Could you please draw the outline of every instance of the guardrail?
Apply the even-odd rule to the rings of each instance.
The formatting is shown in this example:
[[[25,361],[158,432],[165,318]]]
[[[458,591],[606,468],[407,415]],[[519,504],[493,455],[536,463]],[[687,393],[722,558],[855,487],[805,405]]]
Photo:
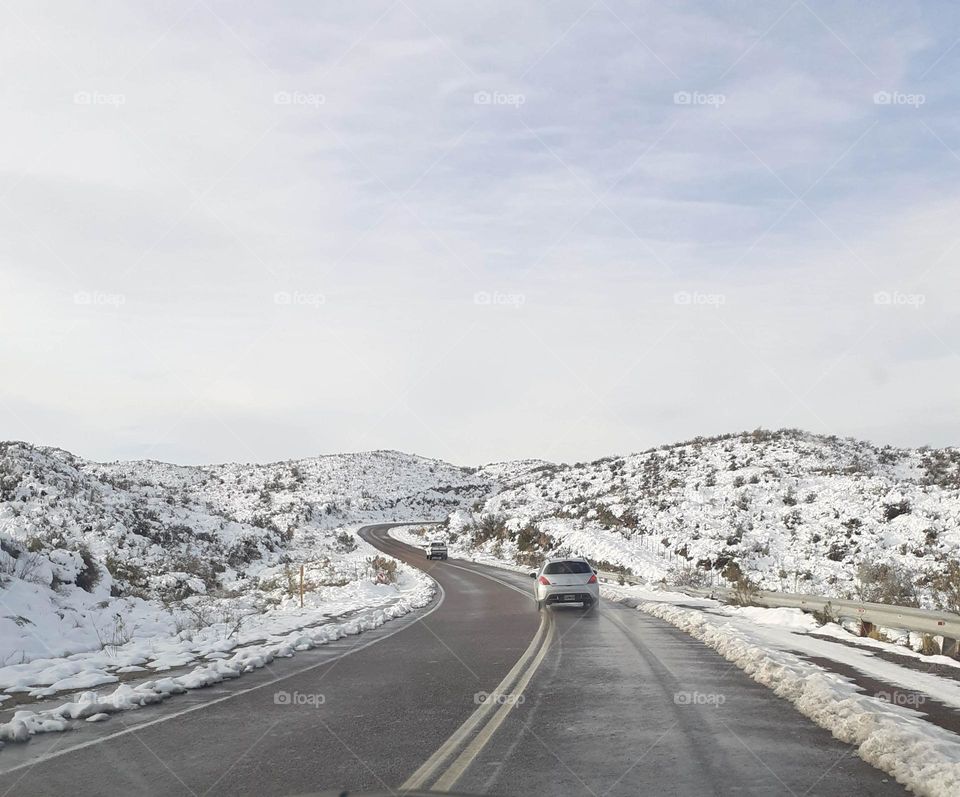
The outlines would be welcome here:
[[[600,571],[596,571],[600,579],[600,580],[620,582],[636,585],[646,582],[638,578],[628,575],[610,571],[598,570]]]
[[[883,604],[831,598],[802,594],[758,591],[750,594],[749,604],[772,608],[797,608],[809,612],[822,612],[838,619],[857,620],[869,627],[876,626],[909,631],[943,637],[942,650],[944,655],[960,658],[960,614]],[[705,588],[680,588],[681,591],[696,597],[709,598],[728,602],[736,598],[737,590],[721,587]],[[642,581],[634,577],[607,571],[599,571],[601,580],[638,584]]]

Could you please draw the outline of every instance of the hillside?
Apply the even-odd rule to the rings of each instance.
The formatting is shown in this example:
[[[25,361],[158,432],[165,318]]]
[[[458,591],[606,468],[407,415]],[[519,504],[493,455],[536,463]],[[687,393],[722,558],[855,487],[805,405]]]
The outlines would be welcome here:
[[[279,611],[291,604],[299,565],[305,564],[310,598],[317,605],[362,589],[379,576],[370,564],[374,552],[351,534],[357,523],[384,519],[441,518],[452,508],[481,494],[487,486],[470,471],[429,459],[391,452],[340,455],[264,465],[175,466],[155,461],[95,464],[61,450],[14,442],[0,444],[0,639],[0,666],[103,648],[107,642],[174,632],[202,613],[205,622]]]
[[[789,430],[759,431],[662,446],[642,453],[572,465],[537,465],[510,474],[487,499],[448,518],[447,529],[458,545],[515,561],[531,562],[547,552],[570,551],[589,556],[612,567],[621,566],[651,580],[710,583],[744,575],[762,588],[870,598],[889,598],[957,608],[957,562],[960,555],[960,450],[878,448],[868,443]]]

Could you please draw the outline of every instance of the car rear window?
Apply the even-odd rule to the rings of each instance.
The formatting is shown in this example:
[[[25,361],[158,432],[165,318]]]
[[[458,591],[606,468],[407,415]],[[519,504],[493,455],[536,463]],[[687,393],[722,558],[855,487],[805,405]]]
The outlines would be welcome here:
[[[544,572],[547,574],[584,574],[592,572],[590,567],[585,561],[561,561],[547,564]]]
[[[446,547],[446,544],[441,542],[435,542],[431,544],[432,549],[433,548],[439,548]]]

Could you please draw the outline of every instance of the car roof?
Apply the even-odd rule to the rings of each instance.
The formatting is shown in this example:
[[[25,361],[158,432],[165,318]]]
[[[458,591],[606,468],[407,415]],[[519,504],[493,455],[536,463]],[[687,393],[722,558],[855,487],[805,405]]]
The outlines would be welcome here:
[[[570,556],[566,557],[551,557],[544,560],[545,564],[554,562],[573,561],[580,561],[585,562],[589,564],[589,561],[585,557],[577,556]]]

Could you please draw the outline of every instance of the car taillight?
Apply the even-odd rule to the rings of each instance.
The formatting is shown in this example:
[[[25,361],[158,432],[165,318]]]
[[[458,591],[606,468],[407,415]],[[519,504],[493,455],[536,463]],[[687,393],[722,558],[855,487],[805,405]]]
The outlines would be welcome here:
[[[541,585],[550,585],[550,581],[544,576],[541,575],[538,580]]]
[[[592,574],[590,578],[587,583],[592,584],[597,583],[597,579],[596,574]]]

